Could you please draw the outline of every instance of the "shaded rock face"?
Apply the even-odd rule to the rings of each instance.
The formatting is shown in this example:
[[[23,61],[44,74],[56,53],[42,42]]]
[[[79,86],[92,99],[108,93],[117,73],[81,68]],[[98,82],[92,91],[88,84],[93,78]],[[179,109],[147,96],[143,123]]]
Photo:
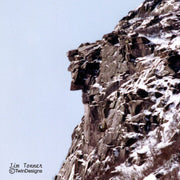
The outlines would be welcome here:
[[[68,52],[68,57],[71,63],[68,69],[72,75],[71,90],[82,90],[82,98],[85,111],[81,122],[75,129],[72,135],[72,143],[65,161],[56,177],[57,180],[97,180],[106,179],[110,180],[151,179],[180,179],[180,37],[180,3],[176,0],[146,0],[139,8],[131,12],[118,23],[113,32],[103,36],[102,40],[92,43],[81,44],[77,49]]]

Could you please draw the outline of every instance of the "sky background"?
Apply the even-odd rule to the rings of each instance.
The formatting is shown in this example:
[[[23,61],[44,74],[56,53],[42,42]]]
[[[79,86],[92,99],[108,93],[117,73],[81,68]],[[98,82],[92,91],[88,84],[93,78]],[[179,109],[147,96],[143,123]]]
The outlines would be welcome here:
[[[102,38],[103,35],[112,31],[120,19],[143,2],[143,0],[131,0],[127,1],[121,0],[86,0],[88,1],[80,0],[0,0],[0,165],[1,179],[8,180],[52,180],[60,168],[66,156],[71,143],[71,135],[76,125],[80,123],[84,109],[81,100],[81,91],[70,91],[71,74],[67,70],[69,63],[66,54],[67,51],[78,47],[81,43],[88,42],[93,42]],[[9,169],[10,163],[16,163],[22,165],[25,163],[41,163],[43,167],[43,174],[9,174]]]

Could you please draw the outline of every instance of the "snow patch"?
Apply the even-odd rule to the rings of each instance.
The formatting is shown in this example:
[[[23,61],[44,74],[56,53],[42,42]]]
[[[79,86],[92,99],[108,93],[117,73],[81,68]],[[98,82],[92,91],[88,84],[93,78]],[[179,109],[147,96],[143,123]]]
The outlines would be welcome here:
[[[156,180],[156,176],[155,178],[154,174],[151,174],[149,175],[142,180]]]

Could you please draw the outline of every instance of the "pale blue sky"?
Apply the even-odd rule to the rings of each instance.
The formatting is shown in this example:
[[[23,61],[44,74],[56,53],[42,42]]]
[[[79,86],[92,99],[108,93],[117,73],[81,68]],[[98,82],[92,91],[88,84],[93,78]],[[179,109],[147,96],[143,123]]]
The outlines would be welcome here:
[[[52,180],[54,176],[59,170],[71,144],[71,135],[75,126],[80,123],[83,112],[83,106],[81,102],[81,91],[70,91],[70,86],[71,76],[67,69],[69,63],[66,57],[66,52],[77,47],[84,42],[92,42],[101,39],[103,35],[112,31],[119,20],[131,10],[136,8],[144,0],[131,0],[127,1],[121,0],[93,0],[89,1],[79,0],[0,0],[0,88],[0,163],[1,179],[8,180]],[[8,171],[11,162],[22,164],[25,162],[30,163],[42,163],[44,172],[40,175],[26,174],[16,174],[10,175]]]

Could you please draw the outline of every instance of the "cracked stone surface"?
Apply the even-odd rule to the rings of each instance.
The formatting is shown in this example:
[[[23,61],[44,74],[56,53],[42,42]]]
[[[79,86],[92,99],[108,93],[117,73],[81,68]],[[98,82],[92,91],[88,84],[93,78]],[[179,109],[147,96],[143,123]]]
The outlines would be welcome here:
[[[57,180],[132,180],[130,179],[138,180],[169,179],[176,180],[180,179],[180,35],[180,2],[177,0],[146,0],[138,9],[129,12],[127,16],[122,19],[111,33],[104,35],[102,39],[93,43],[87,43],[81,44],[78,48],[67,53],[70,63],[69,70],[72,75],[71,90],[82,90],[82,101],[84,105],[84,115],[81,122],[74,130],[72,137],[72,143],[67,156],[59,172],[55,178]]]

